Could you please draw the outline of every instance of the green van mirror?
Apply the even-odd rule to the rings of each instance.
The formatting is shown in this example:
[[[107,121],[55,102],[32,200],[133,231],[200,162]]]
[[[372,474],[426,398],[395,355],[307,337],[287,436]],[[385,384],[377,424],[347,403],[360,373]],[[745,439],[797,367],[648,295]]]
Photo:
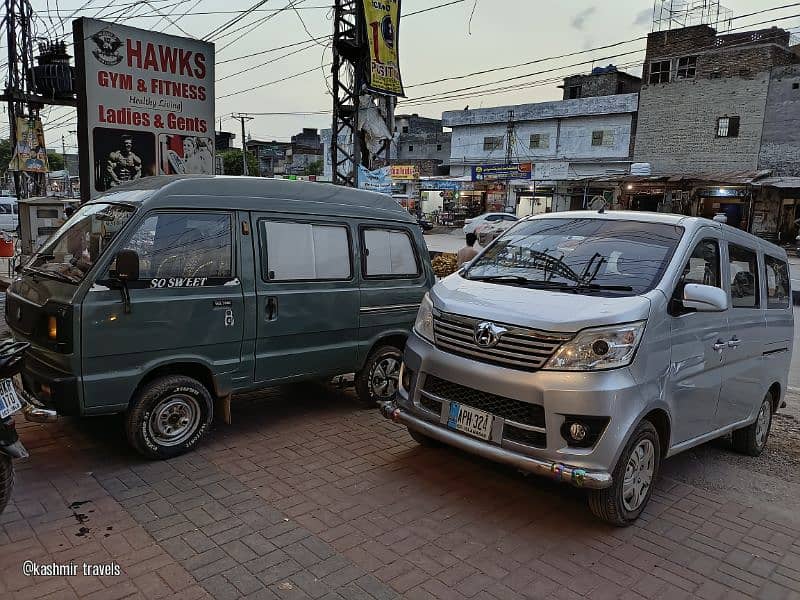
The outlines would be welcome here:
[[[124,306],[124,312],[128,315],[131,311],[130,295],[127,283],[139,280],[139,257],[136,251],[127,249],[120,251],[116,257],[116,278],[119,282],[123,298]]]

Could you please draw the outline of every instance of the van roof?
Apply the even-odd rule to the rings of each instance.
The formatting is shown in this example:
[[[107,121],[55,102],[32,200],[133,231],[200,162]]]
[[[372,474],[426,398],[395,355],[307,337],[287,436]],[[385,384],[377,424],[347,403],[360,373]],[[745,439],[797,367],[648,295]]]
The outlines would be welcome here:
[[[415,222],[410,214],[391,197],[377,193],[324,183],[253,177],[193,175],[148,177],[116,187],[109,195],[127,191],[141,191],[154,190],[153,194],[133,194],[125,201],[146,203],[149,207],[176,207],[176,200],[192,198],[192,207],[205,208],[218,208],[222,206],[233,209],[374,218],[406,222]],[[94,200],[101,201],[108,199],[108,194]]]
[[[691,233],[702,227],[713,227],[741,238],[748,238],[760,245],[762,250],[778,256],[786,256],[785,250],[779,246],[752,234],[722,223],[702,217],[694,217],[677,214],[640,211],[625,211],[607,210],[602,213],[595,211],[583,210],[548,213],[527,217],[532,219],[573,218],[635,221],[646,223],[656,223],[683,227],[687,232]]]

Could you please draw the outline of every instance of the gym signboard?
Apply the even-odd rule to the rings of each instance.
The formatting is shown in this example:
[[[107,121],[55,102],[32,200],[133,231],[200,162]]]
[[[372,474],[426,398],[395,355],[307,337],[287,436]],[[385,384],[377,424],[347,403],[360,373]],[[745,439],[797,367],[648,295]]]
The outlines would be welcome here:
[[[215,173],[214,148],[214,45],[206,42],[174,36],[89,18],[81,18],[73,22],[76,60],[78,97],[78,127],[82,196],[86,200],[129,181],[154,175]]]

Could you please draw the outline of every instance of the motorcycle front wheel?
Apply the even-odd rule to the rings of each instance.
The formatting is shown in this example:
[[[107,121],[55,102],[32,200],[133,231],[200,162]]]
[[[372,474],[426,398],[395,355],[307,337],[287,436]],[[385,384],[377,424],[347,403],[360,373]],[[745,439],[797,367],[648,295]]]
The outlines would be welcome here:
[[[12,459],[6,455],[0,454],[0,513],[1,515],[11,497],[14,481],[14,473]]]

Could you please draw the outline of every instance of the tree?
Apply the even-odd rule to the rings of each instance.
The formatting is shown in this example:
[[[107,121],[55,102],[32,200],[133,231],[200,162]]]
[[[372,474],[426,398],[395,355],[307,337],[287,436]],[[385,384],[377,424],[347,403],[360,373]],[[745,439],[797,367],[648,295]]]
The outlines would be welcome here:
[[[223,158],[223,167],[225,175],[242,175],[242,152],[238,149],[230,149],[218,153]],[[247,154],[247,163],[250,176],[260,176],[260,171],[258,162],[253,154],[249,152]]]
[[[322,175],[324,170],[324,164],[322,159],[321,159],[308,164],[303,171],[303,175],[308,176],[312,175],[317,176]]]
[[[47,155],[48,157],[48,162],[50,171],[59,171],[64,169],[65,164],[63,155],[49,152]]]

